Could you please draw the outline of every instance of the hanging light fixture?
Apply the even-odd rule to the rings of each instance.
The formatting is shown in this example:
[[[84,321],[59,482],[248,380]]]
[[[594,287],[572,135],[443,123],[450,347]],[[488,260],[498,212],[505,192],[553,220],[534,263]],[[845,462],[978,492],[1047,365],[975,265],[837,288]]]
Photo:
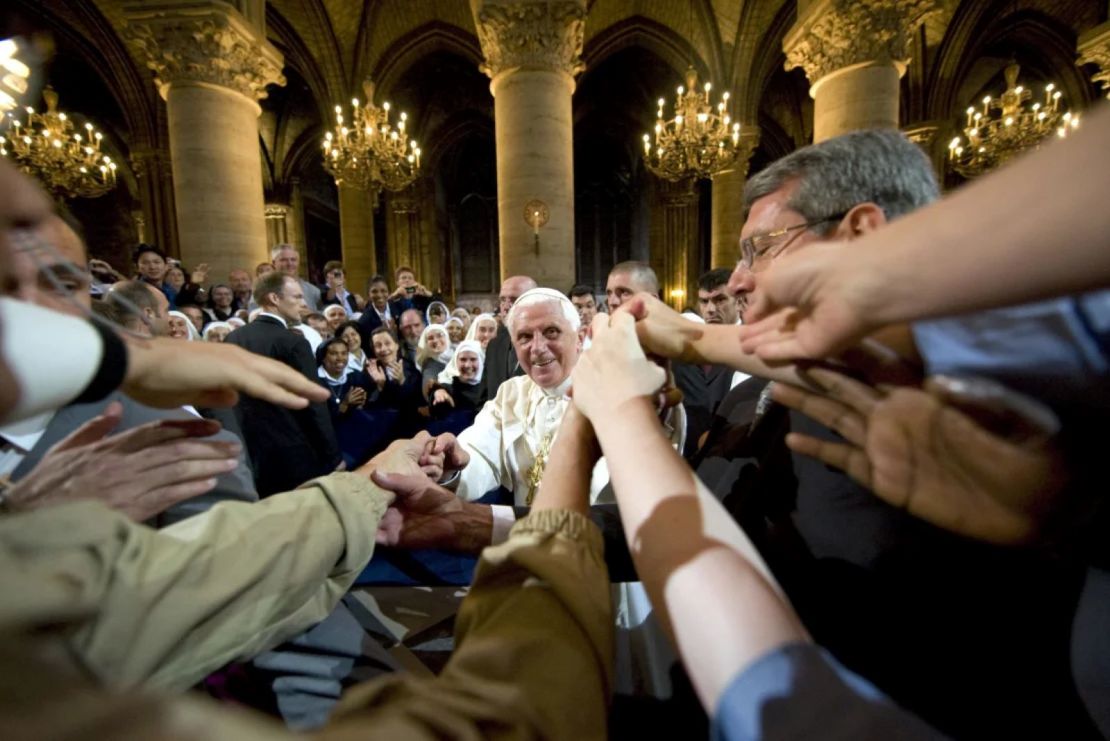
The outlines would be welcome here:
[[[963,130],[966,141],[958,136],[949,142],[949,167],[969,179],[995,168],[1023,152],[1037,149],[1048,137],[1055,136],[1062,138],[1079,125],[1079,115],[1061,109],[1061,93],[1052,82],[1045,86],[1043,99],[1027,107],[1026,103],[1033,98],[1032,91],[1017,83],[1021,66],[1013,61],[1004,71],[1007,87],[998,100],[986,95],[981,102],[981,109],[971,105],[966,112],[966,120]]]
[[[342,106],[335,106],[336,121],[334,131],[326,133],[323,143],[324,167],[334,178],[336,183],[370,191],[376,200],[380,190],[399,191],[411,184],[417,176],[420,165],[421,150],[415,140],[409,140],[407,132],[407,115],[402,112],[395,128],[389,121],[391,103],[385,102],[380,109],[373,102],[374,84],[369,80],[363,83],[365,102],[352,98],[350,118],[345,118]]]
[[[19,58],[20,42],[14,38],[0,40],[0,116],[14,109],[28,92],[31,73],[30,67]]]
[[[728,109],[729,93],[725,91],[715,109],[711,104],[710,95],[712,84],[706,81],[699,91],[697,71],[691,65],[686,72],[685,85],[677,88],[674,118],[664,121],[664,98],[659,98],[653,137],[645,132],[643,139],[645,164],[652,173],[667,180],[676,181],[688,178],[710,178],[729,167],[737,158],[740,152],[740,124],[732,122]]]
[[[103,195],[115,187],[117,166],[110,156],[101,151],[103,135],[87,122],[80,130],[69,115],[57,110],[58,96],[52,88],[48,87],[42,92],[48,110],[40,114],[28,105],[25,109],[26,124],[12,111],[7,114],[6,136],[0,136],[0,155],[10,157],[20,169],[38,179],[48,188],[61,196],[91,198]]]

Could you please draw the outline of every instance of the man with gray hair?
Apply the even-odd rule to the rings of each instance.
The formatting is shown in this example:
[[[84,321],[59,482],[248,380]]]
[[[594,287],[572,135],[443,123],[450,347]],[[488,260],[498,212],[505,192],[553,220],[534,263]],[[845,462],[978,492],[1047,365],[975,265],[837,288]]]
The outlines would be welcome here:
[[[321,312],[323,308],[320,290],[310,282],[300,278],[299,273],[299,254],[296,248],[290,244],[276,244],[271,251],[271,258],[274,268],[278,271],[297,280],[301,285],[306,305],[311,312]]]

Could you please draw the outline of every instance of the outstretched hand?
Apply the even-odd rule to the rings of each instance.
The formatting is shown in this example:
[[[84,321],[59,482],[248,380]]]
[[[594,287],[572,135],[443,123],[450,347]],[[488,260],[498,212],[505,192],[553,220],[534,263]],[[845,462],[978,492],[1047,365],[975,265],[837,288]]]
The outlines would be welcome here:
[[[240,392],[291,409],[305,408],[311,401],[322,402],[329,398],[326,390],[289,366],[227,343],[189,343],[187,347],[174,340],[164,338],[146,339],[127,338],[128,368],[121,390],[132,398],[147,405],[162,408],[172,408],[190,404],[201,407],[227,407],[235,404]]]
[[[611,317],[603,314],[596,316],[592,324],[592,345],[579,360],[573,371],[573,397],[575,406],[590,420],[606,415],[620,408],[623,403],[635,398],[653,396],[665,386],[667,379],[666,371],[647,358],[637,338],[636,323],[632,313],[618,312]]]
[[[810,368],[807,375],[825,393],[814,393],[781,383],[774,385],[773,398],[837,431],[846,442],[832,442],[794,433],[787,436],[789,448],[841,469],[885,501],[935,525],[959,534],[1006,545],[1027,543],[1036,537],[1066,482],[1061,459],[1049,441],[1055,429],[1055,417],[1038,404],[990,382],[956,382],[934,379],[924,389],[898,388],[885,393],[828,369]]]
[[[6,501],[10,508],[19,511],[86,499],[97,500],[141,523],[179,502],[208,492],[216,486],[218,477],[236,468],[241,445],[233,442],[199,439],[211,436],[221,429],[217,422],[201,419],[157,421],[112,435],[122,416],[122,404],[112,401],[100,415],[90,420],[53,446],[33,469],[10,489]]]
[[[693,363],[704,362],[702,358],[694,352],[693,343],[704,333],[705,325],[688,320],[655,296],[648,293],[639,293],[624,302],[614,315],[629,314],[637,320],[635,330],[641,345],[651,354],[670,359]]]
[[[854,275],[850,281],[838,271],[845,259],[843,242],[809,245],[803,252],[778,258],[761,276],[744,316],[745,325],[740,329],[741,349],[769,362],[808,358],[825,358],[843,350],[871,332],[875,328],[867,319],[875,313],[868,309],[868,291],[861,286],[867,276]]]

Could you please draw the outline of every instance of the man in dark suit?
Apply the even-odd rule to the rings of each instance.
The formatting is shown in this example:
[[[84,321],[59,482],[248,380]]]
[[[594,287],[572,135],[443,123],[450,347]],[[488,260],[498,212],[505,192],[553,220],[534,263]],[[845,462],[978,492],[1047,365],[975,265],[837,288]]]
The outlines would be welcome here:
[[[721,365],[706,364],[702,365],[674,362],[672,366],[676,385],[683,393],[683,402],[687,415],[687,432],[684,456],[688,458],[696,452],[718,406],[732,387],[735,374],[734,370]],[[698,314],[708,324],[736,325],[739,321],[738,300],[728,291],[729,269],[719,268],[703,274],[698,280]]]
[[[255,474],[256,489],[262,497],[292,489],[306,481],[334,470],[340,462],[340,454],[326,405],[322,403],[313,403],[303,410],[290,410],[243,394],[235,410]],[[315,363],[307,341],[289,329],[290,324],[297,321],[304,306],[304,297],[298,280],[275,271],[256,281],[254,297],[261,310],[255,321],[231,333],[226,341],[258,354],[283,362],[314,380],[317,375]]]
[[[519,296],[537,286],[536,281],[528,276],[512,276],[503,281],[499,294],[499,315],[501,319],[496,336],[487,344],[485,357],[484,376],[488,398],[496,398],[497,390],[506,379],[523,374],[513,347],[509,331],[502,322]]]
[[[389,288],[385,277],[381,275],[375,275],[369,279],[367,286],[367,300],[366,305],[358,321],[359,331],[362,338],[362,346],[365,350],[371,347],[371,338],[373,331],[383,326],[396,333],[396,326],[400,311],[395,315],[389,301]]]

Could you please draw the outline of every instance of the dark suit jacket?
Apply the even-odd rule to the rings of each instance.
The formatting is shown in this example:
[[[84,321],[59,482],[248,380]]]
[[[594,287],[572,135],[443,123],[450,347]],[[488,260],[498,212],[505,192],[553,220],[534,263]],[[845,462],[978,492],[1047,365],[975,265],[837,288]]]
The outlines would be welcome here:
[[[515,376],[523,375],[523,370],[520,366],[511,340],[510,333],[504,325],[499,325],[496,336],[488,343],[483,371],[487,392],[487,399],[494,399],[498,389],[503,382]]]
[[[442,299],[437,295],[427,296],[416,294],[412,294],[414,295],[389,301],[389,306],[391,314],[395,321],[399,323],[401,313],[410,309],[417,309],[423,316],[432,302]]]
[[[235,410],[254,469],[256,486],[260,495],[265,496],[295,488],[306,481],[334,470],[341,458],[326,403],[312,403],[304,410],[291,410],[243,394]],[[317,378],[316,365],[307,341],[272,318],[260,316],[253,322],[232,332],[226,341],[258,354],[280,361],[299,371],[315,383]]]
[[[51,420],[39,441],[12,473],[12,480],[17,481],[25,476],[37,465],[52,446],[98,415],[110,401],[120,401],[123,406],[123,415],[116,432],[123,432],[151,422],[166,419],[193,419],[191,415],[183,410],[166,410],[147,407],[117,392],[97,402],[69,405],[58,410]],[[252,502],[258,499],[244,450],[240,457],[240,465],[229,473],[218,477],[216,488],[208,493],[179,503],[157,516],[151,524],[157,527],[163,527],[204,511],[220,501],[231,500]],[[214,440],[239,441],[236,436],[226,430],[217,433]]]
[[[734,370],[721,365],[710,365],[707,372],[700,365],[683,363],[673,363],[672,368],[676,385],[683,395],[683,405],[686,411],[687,425],[686,441],[683,453],[688,458],[696,452],[700,436],[707,431],[718,406],[729,392]]]

